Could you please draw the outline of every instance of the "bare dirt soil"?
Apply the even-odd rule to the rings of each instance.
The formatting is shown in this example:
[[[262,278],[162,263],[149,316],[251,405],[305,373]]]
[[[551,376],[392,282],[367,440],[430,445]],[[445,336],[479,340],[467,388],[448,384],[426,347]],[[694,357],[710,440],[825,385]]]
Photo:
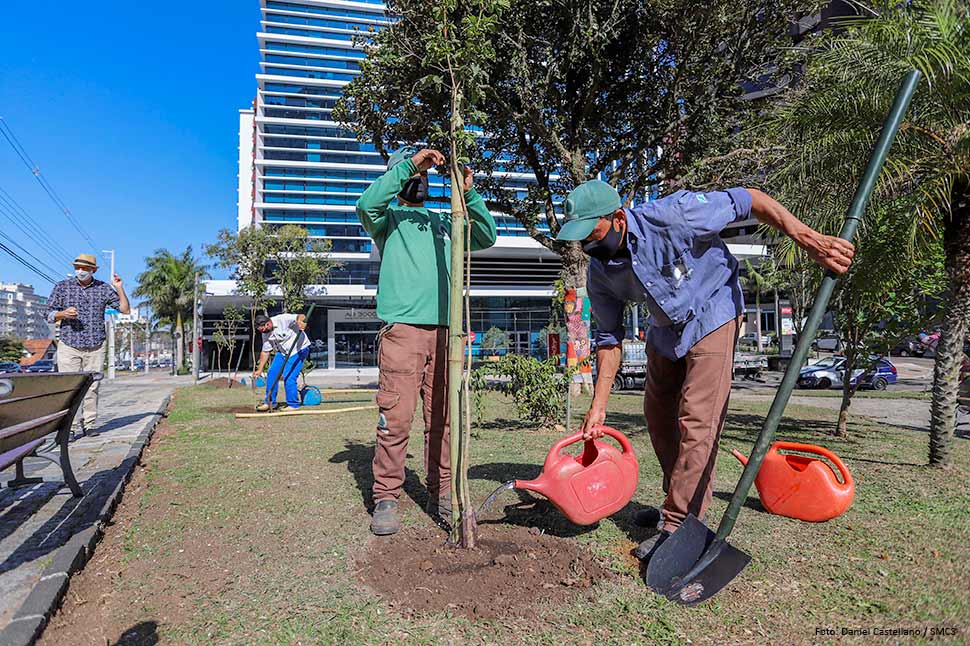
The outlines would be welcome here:
[[[616,575],[601,565],[590,552],[576,542],[542,533],[533,528],[505,525],[486,525],[479,528],[479,539],[475,549],[458,549],[447,544],[445,532],[425,527],[407,528],[391,538],[374,538],[357,562],[361,579],[391,607],[400,612],[450,612],[473,620],[532,615],[538,602],[562,603],[577,600],[595,583],[615,579]]]

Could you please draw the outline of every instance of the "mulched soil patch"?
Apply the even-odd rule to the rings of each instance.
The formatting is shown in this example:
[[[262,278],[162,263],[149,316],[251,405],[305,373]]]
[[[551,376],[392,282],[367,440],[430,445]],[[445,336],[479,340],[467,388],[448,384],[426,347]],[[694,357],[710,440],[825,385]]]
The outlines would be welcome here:
[[[225,389],[230,387],[231,383],[233,388],[244,387],[238,380],[235,380],[224,377],[219,377],[203,383],[202,385],[212,388],[221,388]]]
[[[432,613],[446,611],[472,619],[492,619],[507,616],[527,616],[535,614],[535,604],[540,601],[557,603],[568,602],[586,593],[596,582],[615,579],[616,575],[598,562],[592,554],[574,541],[543,534],[536,529],[512,525],[486,525],[479,527],[479,540],[475,549],[458,549],[446,544],[446,535],[441,530],[408,527],[392,537],[373,538],[357,562],[360,578],[395,610],[406,612]]]

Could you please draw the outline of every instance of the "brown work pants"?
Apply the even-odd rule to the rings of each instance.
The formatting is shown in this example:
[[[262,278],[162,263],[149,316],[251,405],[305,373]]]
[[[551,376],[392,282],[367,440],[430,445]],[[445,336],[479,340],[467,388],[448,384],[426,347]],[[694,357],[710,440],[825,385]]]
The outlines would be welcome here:
[[[704,337],[679,360],[672,361],[648,346],[648,374],[645,388],[644,411],[652,444],[663,471],[666,498],[662,508],[663,528],[673,532],[690,512],[702,520],[711,501],[718,445],[727,410],[732,378],[734,352],[739,325],[737,320],[732,320]]]
[[[447,378],[448,328],[440,326],[429,326],[395,323],[382,328],[378,340],[379,389],[376,398],[379,409],[376,446],[373,464],[373,501],[398,500],[405,478],[405,462],[409,435],[419,394],[422,398],[425,429],[424,465],[426,469],[428,490],[433,499],[451,489]]]

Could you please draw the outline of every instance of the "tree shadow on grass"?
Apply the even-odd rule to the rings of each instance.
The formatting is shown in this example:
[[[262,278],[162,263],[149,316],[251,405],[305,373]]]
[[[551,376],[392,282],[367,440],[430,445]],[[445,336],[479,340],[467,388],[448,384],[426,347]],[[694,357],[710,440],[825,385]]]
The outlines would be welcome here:
[[[369,513],[373,511],[373,487],[374,483],[372,465],[374,454],[374,445],[350,441],[345,441],[345,450],[335,454],[330,458],[329,462],[335,464],[346,463],[348,470],[354,478],[357,487],[362,497],[363,504]],[[418,476],[412,469],[405,467],[405,479],[402,490],[417,504],[425,510],[428,499],[428,492]]]
[[[160,640],[158,633],[158,621],[142,621],[129,628],[123,632],[113,646],[156,646]]]

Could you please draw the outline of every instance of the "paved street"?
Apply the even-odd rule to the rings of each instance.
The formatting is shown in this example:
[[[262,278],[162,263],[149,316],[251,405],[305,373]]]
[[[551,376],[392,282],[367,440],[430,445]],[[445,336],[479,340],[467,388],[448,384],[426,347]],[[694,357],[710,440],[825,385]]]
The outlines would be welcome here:
[[[44,483],[13,490],[5,485],[14,475],[13,468],[0,472],[0,616],[0,630],[10,622],[53,559],[54,552],[76,534],[98,523],[106,500],[133,467],[135,460],[126,459],[133,444],[146,428],[157,421],[157,412],[178,385],[191,384],[191,379],[152,374],[147,376],[133,376],[102,383],[99,426],[91,435],[75,440],[71,445],[71,460],[85,496],[78,500],[73,498],[66,486],[62,486],[60,467],[42,458],[31,458],[25,461],[27,476],[44,476]]]

